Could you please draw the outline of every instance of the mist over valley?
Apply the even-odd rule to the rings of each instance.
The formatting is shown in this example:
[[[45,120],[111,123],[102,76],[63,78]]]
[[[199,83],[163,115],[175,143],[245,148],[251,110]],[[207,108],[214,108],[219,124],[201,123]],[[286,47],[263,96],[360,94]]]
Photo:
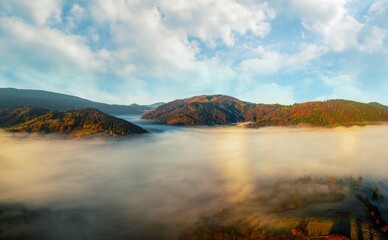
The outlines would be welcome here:
[[[230,226],[227,231],[240,228],[259,229],[292,237],[291,231],[303,219],[317,219],[356,218],[359,214],[373,227],[373,219],[368,218],[368,210],[356,197],[357,193],[369,198],[377,186],[382,196],[388,192],[386,169],[388,155],[384,148],[388,143],[388,126],[321,128],[273,128],[249,129],[236,127],[200,128],[165,127],[161,125],[157,133],[135,136],[124,140],[104,139],[68,140],[47,136],[25,135],[0,132],[0,161],[0,237],[11,239],[27,238],[53,239],[196,239],[203,234],[221,234],[220,226]],[[383,218],[388,219],[388,207],[385,201],[376,200],[372,203],[377,205]],[[286,202],[297,193],[299,201],[295,207]],[[357,192],[353,189],[359,175],[364,179]],[[282,228],[278,223],[288,221],[289,225]],[[376,234],[383,236],[378,227],[374,227]]]

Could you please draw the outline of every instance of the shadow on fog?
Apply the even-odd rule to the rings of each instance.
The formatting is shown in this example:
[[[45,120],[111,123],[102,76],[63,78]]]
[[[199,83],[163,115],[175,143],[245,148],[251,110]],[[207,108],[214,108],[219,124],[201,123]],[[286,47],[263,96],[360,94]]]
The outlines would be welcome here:
[[[258,221],[264,218],[268,221],[280,217],[272,213],[280,203],[294,194],[325,193],[330,190],[324,185],[307,185],[301,188],[293,181],[301,176],[311,176],[318,179],[364,176],[365,195],[369,189],[379,186],[381,193],[388,193],[386,181],[388,134],[388,126],[374,126],[330,129],[297,129],[283,128],[243,129],[234,127],[224,128],[191,128],[178,131],[164,131],[160,133],[121,141],[89,140],[65,140],[46,137],[19,137],[5,133],[0,133],[0,216],[0,232],[11,239],[35,238],[42,239],[174,239],[205,217],[214,215],[225,209],[233,209],[225,220],[233,224],[236,216],[252,221],[252,212]],[[283,213],[283,215],[308,214],[307,210]],[[379,203],[383,216],[387,213],[384,203]],[[309,211],[322,211],[312,205]],[[345,188],[343,195],[349,194]]]

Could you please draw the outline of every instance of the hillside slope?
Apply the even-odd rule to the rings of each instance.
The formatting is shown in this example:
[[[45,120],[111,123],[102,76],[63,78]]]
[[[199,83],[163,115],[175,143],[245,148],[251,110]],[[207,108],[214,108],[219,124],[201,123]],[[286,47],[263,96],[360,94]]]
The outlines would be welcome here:
[[[6,110],[0,112],[0,127],[4,127],[6,131],[24,133],[22,132],[33,133],[42,133],[46,134],[51,133],[65,134],[78,137],[89,136],[123,136],[133,134],[146,133],[147,131],[136,125],[126,121],[106,114],[98,110],[92,108],[88,108],[79,110],[72,110],[65,112],[50,111],[50,110],[32,107],[19,107],[14,109]]]
[[[26,122],[35,118],[39,116],[41,116],[50,112],[51,111],[43,108],[33,107],[18,107],[16,108],[9,109],[1,111],[0,112],[0,128],[2,128],[17,125]]]
[[[350,125],[377,122],[388,121],[388,110],[379,106],[352,101],[344,100],[327,100],[329,101],[319,102],[320,101],[296,104],[288,106],[284,106],[258,119],[255,124],[256,127],[267,126],[287,126],[303,124],[307,124],[313,126],[329,126]]]
[[[12,108],[20,106],[31,106],[43,108],[51,110],[62,111],[67,111],[73,109],[80,109],[90,107],[97,109],[108,114],[142,114],[146,111],[155,108],[151,106],[144,106],[135,104],[127,105],[113,105],[95,102],[85,99],[69,95],[39,90],[26,90],[10,88],[0,88],[0,110]]]
[[[221,95],[204,95],[181,100],[176,100],[161,106],[143,115],[142,119],[147,119],[156,120],[166,124],[177,125],[202,125],[231,124],[239,122],[252,122],[247,127],[278,126],[290,126],[304,124],[315,126],[333,126],[359,124],[377,122],[388,121],[388,107],[375,103],[368,104],[345,100],[332,100],[320,102],[308,102],[286,106],[278,104],[256,104],[244,102],[232,97]]]
[[[232,97],[221,95],[203,95],[181,100],[176,100],[158,107],[154,110],[146,113],[141,117],[144,119],[148,119],[157,120],[163,123],[174,125],[209,125],[226,124],[244,121],[243,112],[248,111],[246,110],[255,106],[249,103],[244,102]]]

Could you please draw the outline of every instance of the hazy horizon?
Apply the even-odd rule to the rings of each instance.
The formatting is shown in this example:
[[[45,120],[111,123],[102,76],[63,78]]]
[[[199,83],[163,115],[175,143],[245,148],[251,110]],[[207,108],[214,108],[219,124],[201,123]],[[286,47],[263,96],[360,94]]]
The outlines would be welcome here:
[[[148,103],[137,102],[127,103],[108,103],[100,101],[94,101],[90,99],[84,98],[82,99],[84,99],[99,103],[109,104],[116,105],[129,105],[133,104],[144,105],[151,105],[157,103],[163,102],[164,101],[160,101]],[[41,91],[60,94],[81,98],[80,96],[72,95],[64,93],[57,91],[50,91],[39,89],[25,89],[9,87],[3,87],[3,89],[9,89],[24,90]],[[352,99],[330,98],[332,99],[318,100],[310,100],[304,101],[307,102],[319,101],[338,100],[343,100],[354,101],[364,103],[369,103],[376,102],[387,106],[388,104],[371,100],[367,102],[359,101]],[[196,95],[197,96],[204,96],[219,95],[223,95],[232,97],[237,98],[237,97],[234,96],[217,93],[213,93],[208,94],[204,94]],[[267,103],[261,102],[251,102],[249,103],[260,104],[280,104],[277,102],[265,102]],[[285,105],[290,105],[294,104],[303,103],[303,102],[294,102],[287,104],[282,104]],[[196,96],[186,96],[188,97],[184,97],[181,99],[187,99]],[[238,98],[238,99],[245,102],[250,102],[243,99]],[[170,101],[164,103],[166,103],[179,99],[173,99]]]

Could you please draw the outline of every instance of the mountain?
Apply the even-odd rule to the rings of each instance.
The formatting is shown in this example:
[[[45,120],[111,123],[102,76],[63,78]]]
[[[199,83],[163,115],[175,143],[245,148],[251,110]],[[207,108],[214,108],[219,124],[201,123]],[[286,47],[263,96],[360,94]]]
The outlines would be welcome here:
[[[146,105],[146,106],[151,108],[154,109],[167,103],[163,102],[156,102],[158,103],[149,104],[151,105]]]
[[[126,121],[106,114],[96,109],[88,108],[77,110],[72,110],[64,112],[53,111],[41,108],[33,107],[19,107],[11,109],[0,111],[0,127],[5,128],[6,131],[23,133],[21,132],[36,133],[53,133],[66,134],[74,137],[93,136],[114,136],[112,137],[134,134],[146,133],[147,131],[136,125]]]
[[[286,106],[278,104],[257,104],[244,102],[232,97],[221,95],[204,95],[181,100],[177,100],[170,102],[144,114],[141,118],[146,119],[156,120],[166,124],[175,125],[214,125],[231,124],[239,122],[251,122],[247,127],[278,126],[290,126],[304,124],[315,126],[333,126],[359,124],[375,122],[388,121],[388,108],[380,104],[368,104],[344,100],[332,100],[320,102],[319,101],[302,103]]]
[[[278,110],[283,107],[283,105],[277,104],[252,104],[255,106],[249,108],[245,111],[242,113],[245,121],[248,121],[255,122],[259,119],[269,114]]]
[[[254,104],[244,102],[232,97],[221,95],[208,95],[210,96],[203,95],[181,100],[176,100],[158,107],[154,110],[145,113],[142,117],[144,119],[150,119],[157,120],[170,125],[207,125],[226,124],[244,121],[243,113],[249,108],[253,108]]]
[[[368,104],[375,106],[383,108],[388,110],[388,106],[383,105],[377,102],[371,102]]]
[[[347,100],[327,100],[329,101],[319,102],[320,101],[296,104],[289,106],[284,106],[257,119],[253,126],[259,127],[264,126],[286,126],[303,124],[307,124],[313,126],[330,126],[349,125],[362,124],[376,122],[388,121],[388,110],[383,107]]]
[[[66,111],[74,109],[80,109],[90,107],[97,109],[108,114],[142,114],[146,111],[151,110],[156,107],[150,106],[133,104],[129,105],[112,105],[95,102],[85,99],[69,95],[39,90],[26,90],[10,88],[0,88],[0,110],[21,106],[30,106],[39,107],[51,110],[62,111]]]
[[[1,111],[0,112],[0,128],[2,128],[17,125],[26,122],[35,118],[41,116],[50,112],[51,111],[46,109],[35,107],[16,107],[18,108],[9,109]]]

